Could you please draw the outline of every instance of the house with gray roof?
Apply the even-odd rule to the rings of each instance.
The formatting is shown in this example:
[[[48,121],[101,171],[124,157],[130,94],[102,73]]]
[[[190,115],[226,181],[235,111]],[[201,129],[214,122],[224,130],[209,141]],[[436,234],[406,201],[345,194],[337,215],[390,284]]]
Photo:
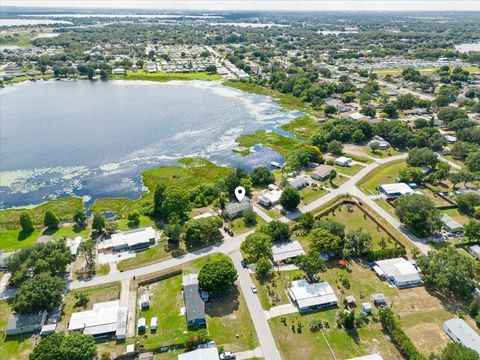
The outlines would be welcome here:
[[[233,202],[226,205],[224,211],[223,209],[222,215],[226,215],[231,218],[236,218],[242,216],[243,212],[247,209],[252,209],[252,206],[248,200],[247,201],[237,202]]]
[[[47,313],[46,311],[33,314],[13,314],[9,319],[5,331],[6,335],[16,335],[28,333],[32,333],[40,330],[46,321]]]
[[[198,278],[198,274],[189,274],[182,277],[182,281],[185,304],[185,312],[187,320],[188,327],[198,327],[206,325],[205,312],[205,304],[202,298],[199,286]]]

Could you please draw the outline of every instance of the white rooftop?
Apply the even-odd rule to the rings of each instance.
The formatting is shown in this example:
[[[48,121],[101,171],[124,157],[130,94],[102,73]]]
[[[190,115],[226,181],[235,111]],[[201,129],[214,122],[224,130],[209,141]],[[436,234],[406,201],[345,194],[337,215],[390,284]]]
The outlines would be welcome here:
[[[178,356],[178,360],[219,360],[218,348],[214,347],[208,347],[206,348],[200,348],[186,353],[180,354]]]
[[[156,237],[156,231],[151,227],[147,227],[145,228],[137,229],[119,233],[112,234],[110,239],[105,240],[97,246],[101,249],[116,247],[119,247],[127,245],[130,247],[136,245],[141,244],[151,239]]]
[[[304,249],[298,241],[289,241],[287,242],[283,242],[272,245],[273,260],[276,262],[280,262],[289,258],[293,258],[305,254]]]
[[[392,278],[399,283],[416,281],[421,282],[420,276],[417,269],[408,261],[403,258],[395,258],[393,259],[389,259],[376,261],[376,264],[387,277]]]
[[[280,198],[283,191],[281,190],[274,190],[260,196],[260,199],[264,199],[268,201],[269,202],[274,203],[278,202]]]
[[[459,342],[465,346],[471,349],[477,351],[480,355],[480,336],[463,320],[458,318],[454,318],[444,322],[444,329],[450,337],[454,336],[453,340]]]
[[[300,308],[312,307],[333,302],[338,302],[338,299],[335,294],[332,288],[328,282],[322,282],[309,284],[306,280],[297,280],[292,282],[291,288],[289,289],[290,293]]]
[[[387,195],[392,194],[398,194],[403,195],[408,194],[413,192],[413,189],[405,183],[395,183],[391,184],[386,184],[380,185],[380,187]]]

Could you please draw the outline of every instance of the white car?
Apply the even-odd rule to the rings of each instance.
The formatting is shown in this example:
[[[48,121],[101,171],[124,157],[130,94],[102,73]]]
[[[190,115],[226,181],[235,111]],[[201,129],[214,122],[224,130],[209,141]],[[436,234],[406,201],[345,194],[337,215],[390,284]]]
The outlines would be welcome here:
[[[257,289],[255,285],[252,285],[251,288],[253,293],[256,294],[257,293]]]
[[[220,355],[220,360],[235,360],[236,358],[236,357],[235,353],[229,352],[225,352],[221,354]]]

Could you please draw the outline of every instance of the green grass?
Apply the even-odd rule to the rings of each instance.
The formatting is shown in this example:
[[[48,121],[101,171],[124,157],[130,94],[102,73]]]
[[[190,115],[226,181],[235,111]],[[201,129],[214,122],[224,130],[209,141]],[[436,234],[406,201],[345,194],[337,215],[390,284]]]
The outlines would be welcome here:
[[[5,252],[11,252],[34,244],[37,239],[39,235],[39,230],[34,230],[33,232],[26,234],[21,231],[17,230],[4,230],[0,232],[0,249]]]
[[[231,223],[228,224],[231,228],[235,235],[238,235],[246,232],[252,229],[260,227],[266,224],[265,223],[265,222],[259,215],[255,214],[255,215],[257,222],[256,224],[252,226],[248,226],[246,225],[244,220],[242,217],[234,219]]]
[[[315,109],[308,103],[303,102],[301,99],[294,96],[290,94],[285,94],[267,87],[264,87],[257,85],[239,81],[225,81],[224,85],[232,87],[247,92],[249,92],[261,95],[271,96],[281,105],[283,109],[288,110],[298,110],[316,117],[323,115],[320,111]]]
[[[136,201],[131,199],[123,198],[102,198],[94,200],[94,203],[89,208],[94,212],[102,213],[108,211],[113,211],[119,217],[125,217],[130,211],[137,210],[141,207],[142,199]]]
[[[373,72],[379,75],[401,75],[403,68],[392,68],[388,69],[374,69]],[[427,68],[419,68],[415,69],[417,70],[421,73],[433,73],[439,70],[441,68],[437,67],[429,67]],[[480,68],[473,66],[468,66],[466,67],[462,67],[463,69],[471,72],[472,71],[479,71],[480,69]]]
[[[110,268],[109,264],[104,264],[97,266],[95,274],[98,276],[106,275],[110,272]]]
[[[73,216],[78,209],[83,209],[83,203],[81,198],[71,197],[67,198],[61,198],[53,200],[32,208],[4,210],[0,211],[0,230],[14,230],[19,228],[19,221],[20,215],[24,212],[29,213],[35,226],[39,227],[43,226],[44,215],[47,210],[51,210],[62,220],[72,220]]]
[[[324,190],[319,186],[316,187],[308,186],[299,191],[300,196],[301,200],[301,204],[306,205],[321,197],[326,194],[326,191]]]
[[[444,214],[446,214],[448,215],[460,223],[465,225],[467,223],[471,220],[470,219],[469,217],[464,215],[457,209],[448,209],[440,211]]]
[[[163,242],[154,246],[153,246],[146,250],[136,253],[135,257],[123,260],[117,263],[117,269],[120,271],[124,271],[136,268],[143,266],[161,261],[171,257],[171,253],[165,249],[166,243],[167,242]]]
[[[57,229],[51,230],[47,229],[43,231],[42,235],[52,236],[54,240],[64,238],[74,239],[75,237],[80,236],[86,240],[89,236],[89,228],[79,228],[75,226],[67,225],[66,226],[62,226]]]
[[[33,349],[34,345],[34,341],[30,334],[14,336],[10,336],[6,338],[2,335],[0,338],[0,350],[1,358],[7,360],[27,360],[30,353]],[[7,301],[2,300],[0,303],[0,328],[2,332],[5,328],[7,324],[8,320],[12,313],[11,304]]]
[[[268,279],[258,279],[256,275],[252,275],[252,280],[257,287],[258,295],[260,301],[263,309],[268,310],[272,307],[283,304],[288,304],[290,301],[286,290],[294,279],[298,279],[303,276],[303,272],[299,270],[295,270],[293,271],[285,271],[279,272],[275,271],[270,273]]]
[[[344,155],[345,156],[350,158],[355,161],[367,164],[373,163],[374,161],[374,160],[367,156],[362,156],[357,154],[345,152]]]
[[[294,135],[299,139],[308,140],[320,129],[320,124],[309,116],[303,116],[297,118],[290,122],[281,126],[282,129],[288,131]]]
[[[181,73],[147,73],[142,70],[138,70],[137,72],[129,72],[125,75],[114,75],[113,78],[119,80],[144,80],[160,82],[165,82],[173,80],[220,80],[222,76],[215,74],[209,74],[205,72]]]
[[[358,164],[353,164],[352,166],[348,167],[347,167],[336,165],[333,166],[336,168],[337,172],[347,175],[352,176],[359,172],[362,168],[363,170],[363,166]]]
[[[372,171],[360,180],[357,185],[362,190],[368,195],[373,194],[378,194],[377,187],[382,184],[394,183],[398,181],[397,180],[400,169],[406,166],[405,160],[398,160],[378,167]]]
[[[373,151],[369,148],[367,146],[367,150],[370,155],[376,158],[385,158],[397,155],[401,154],[400,153],[400,152],[390,147],[390,148],[382,150],[380,149]]]
[[[139,223],[137,224],[132,223],[127,220],[129,219],[122,219],[117,221],[119,231],[125,231],[138,228],[142,228],[155,225],[153,220],[149,217],[144,215],[140,215]]]
[[[264,130],[259,130],[252,134],[244,134],[240,135],[237,139],[238,144],[242,147],[249,148],[253,146],[258,144],[262,144],[276,151],[286,158],[300,143],[300,141],[293,138],[286,137],[275,132],[268,132]]]

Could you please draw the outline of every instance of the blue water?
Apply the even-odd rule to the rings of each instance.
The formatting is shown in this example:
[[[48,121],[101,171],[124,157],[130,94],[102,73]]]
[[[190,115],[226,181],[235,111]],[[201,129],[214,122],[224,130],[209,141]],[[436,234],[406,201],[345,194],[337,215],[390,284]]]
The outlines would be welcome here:
[[[268,97],[245,93],[214,82],[197,81],[160,83],[120,81],[39,81],[23,83],[0,90],[0,208],[36,204],[58,197],[75,195],[84,197],[88,201],[107,196],[137,198],[144,189],[141,182],[141,171],[167,164],[175,164],[177,159],[187,156],[203,156],[219,164],[249,168],[283,160],[278,153],[263,147],[256,147],[250,156],[243,157],[231,151],[236,147],[235,138],[242,133],[249,133],[261,128],[275,130],[281,124],[289,121],[301,113],[281,111],[278,104]]]

